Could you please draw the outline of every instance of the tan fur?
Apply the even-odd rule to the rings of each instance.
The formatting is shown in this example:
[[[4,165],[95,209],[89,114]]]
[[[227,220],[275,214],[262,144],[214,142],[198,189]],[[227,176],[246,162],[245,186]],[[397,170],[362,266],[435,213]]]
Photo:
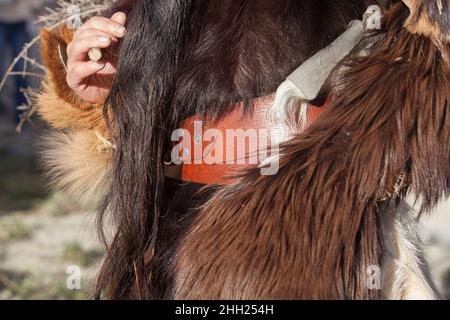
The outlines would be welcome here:
[[[77,130],[82,129],[99,129],[104,135],[107,130],[101,108],[98,108],[90,110],[83,110],[68,103],[58,96],[53,86],[50,81],[46,81],[43,85],[41,92],[37,97],[38,111],[41,117],[53,127],[57,129],[73,129]]]

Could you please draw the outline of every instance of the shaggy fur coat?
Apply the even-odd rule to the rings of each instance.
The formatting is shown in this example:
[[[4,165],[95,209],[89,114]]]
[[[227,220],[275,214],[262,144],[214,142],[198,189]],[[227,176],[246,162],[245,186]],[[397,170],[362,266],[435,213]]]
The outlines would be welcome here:
[[[349,59],[340,86],[345,94],[336,91],[334,101],[316,123],[283,146],[280,173],[272,177],[262,177],[252,171],[236,184],[209,194],[207,200],[196,204],[202,209],[182,238],[178,239],[176,251],[170,258],[172,272],[171,287],[158,296],[187,299],[217,298],[228,299],[337,299],[341,298],[434,299],[437,295],[423,256],[416,218],[424,210],[430,211],[447,191],[448,149],[424,148],[438,158],[423,157],[424,137],[448,144],[447,94],[441,93],[449,87],[435,87],[438,78],[448,84],[448,21],[435,13],[449,8],[446,0],[443,8],[434,7],[439,1],[412,1],[396,1],[386,13],[386,27],[374,37],[375,49],[366,56]],[[66,84],[65,48],[73,36],[70,30],[63,28],[52,32],[44,30],[41,35],[43,61],[49,71],[38,100],[39,114],[56,130],[49,136],[44,158],[56,187],[64,189],[73,196],[83,198],[105,194],[111,183],[111,170],[114,153],[114,137],[106,124],[104,106],[86,104],[77,97]],[[382,288],[368,290],[368,271],[372,265],[382,267]],[[424,162],[443,170],[433,177],[419,165]],[[425,117],[415,109],[417,103],[440,115]],[[424,55],[421,67],[409,66],[419,53]],[[407,90],[431,90],[430,98],[413,92],[406,96]],[[152,295],[139,290],[140,279],[137,272],[137,298]],[[437,131],[422,133],[431,123]],[[418,196],[423,200],[423,206],[416,209]],[[407,194],[414,194],[408,205]],[[405,142],[390,137],[405,137]]]

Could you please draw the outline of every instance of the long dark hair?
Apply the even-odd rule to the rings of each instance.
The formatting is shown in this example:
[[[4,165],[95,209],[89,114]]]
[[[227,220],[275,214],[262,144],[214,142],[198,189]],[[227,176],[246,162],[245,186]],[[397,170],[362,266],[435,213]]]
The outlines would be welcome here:
[[[138,0],[132,2],[127,25],[128,33],[120,47],[117,75],[105,110],[116,145],[113,158],[112,185],[100,211],[99,225],[101,229],[106,212],[111,214],[116,228],[97,282],[97,296],[103,295],[108,298],[148,298],[156,296],[150,285],[150,277],[157,267],[152,263],[159,226],[165,222],[162,216],[166,209],[167,198],[163,166],[164,155],[169,149],[170,134],[180,120],[199,112],[216,119],[229,112],[235,102],[244,101],[251,113],[251,99],[274,92],[285,77],[316,51],[324,47],[346,28],[349,21],[361,15],[365,1],[301,0]]]

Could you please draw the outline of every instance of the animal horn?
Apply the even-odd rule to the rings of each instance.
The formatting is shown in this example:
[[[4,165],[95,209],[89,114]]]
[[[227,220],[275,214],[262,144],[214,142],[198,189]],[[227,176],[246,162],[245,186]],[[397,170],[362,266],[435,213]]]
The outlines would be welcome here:
[[[332,73],[341,62],[358,44],[362,39],[366,30],[370,30],[374,27],[368,24],[372,17],[378,14],[381,20],[381,9],[375,5],[369,6],[363,17],[363,21],[355,20],[351,21],[346,31],[328,46],[318,52],[300,66],[278,87],[272,109],[276,120],[288,122],[290,112],[288,103],[294,99],[298,99],[306,101],[311,101],[316,98]]]

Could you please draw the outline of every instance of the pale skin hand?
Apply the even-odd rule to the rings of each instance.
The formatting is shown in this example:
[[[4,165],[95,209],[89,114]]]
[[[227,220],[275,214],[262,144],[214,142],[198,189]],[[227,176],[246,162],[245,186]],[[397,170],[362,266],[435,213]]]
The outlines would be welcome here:
[[[94,17],[89,20],[79,29],[74,34],[73,40],[67,45],[67,74],[66,81],[70,88],[84,101],[93,104],[99,104],[103,103],[109,94],[114,76],[116,72],[116,46],[119,39],[123,38],[126,32],[125,26],[126,14],[119,12],[113,15],[110,19],[102,17]],[[102,48],[103,59],[97,62],[89,60],[88,53],[91,48]]]

